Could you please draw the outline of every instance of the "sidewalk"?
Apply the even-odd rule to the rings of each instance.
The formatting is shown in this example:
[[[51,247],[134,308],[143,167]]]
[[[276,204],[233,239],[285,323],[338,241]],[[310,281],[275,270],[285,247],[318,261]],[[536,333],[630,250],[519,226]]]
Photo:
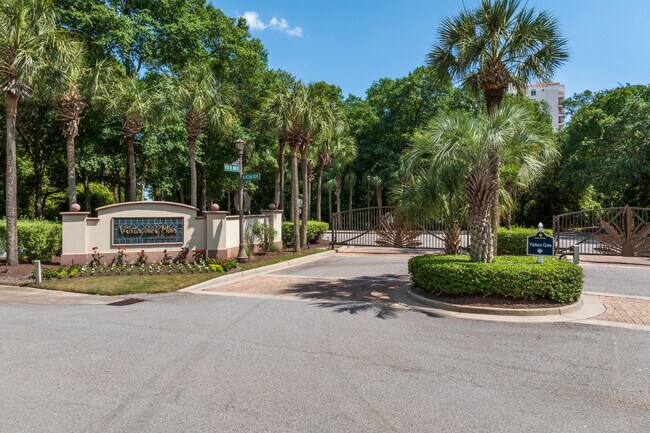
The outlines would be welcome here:
[[[598,300],[606,307],[606,311],[601,315],[594,318],[595,320],[616,322],[646,326],[650,326],[650,299],[643,299],[640,297],[625,297],[613,295],[599,294],[597,295],[593,294],[592,296]]]

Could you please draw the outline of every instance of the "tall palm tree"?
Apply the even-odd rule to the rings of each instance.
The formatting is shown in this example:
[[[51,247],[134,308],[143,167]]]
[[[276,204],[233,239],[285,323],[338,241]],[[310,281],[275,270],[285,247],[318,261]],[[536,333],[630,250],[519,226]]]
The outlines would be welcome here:
[[[76,194],[75,140],[79,133],[79,128],[82,113],[88,102],[100,94],[103,89],[105,68],[102,61],[93,67],[87,66],[84,47],[78,43],[73,45],[69,53],[61,64],[47,70],[45,83],[48,93],[52,93],[58,118],[63,124],[62,133],[66,140],[66,152],[68,179],[68,203],[70,207],[77,201]]]
[[[493,174],[495,161],[503,161],[512,166],[516,166],[518,182],[522,184],[530,184],[540,177],[544,167],[557,156],[558,152],[552,137],[537,135],[531,132],[533,122],[525,109],[505,105],[490,113],[481,115],[477,118],[464,114],[444,115],[434,119],[425,131],[425,140],[417,141],[411,151],[410,157],[417,161],[417,166],[428,167],[427,172],[454,174],[462,178],[462,189],[468,205],[468,218],[471,244],[470,255],[473,261],[491,262],[495,254],[495,250],[492,221],[493,202],[490,198],[499,193],[500,185],[494,181]]]
[[[17,213],[16,124],[18,102],[31,94],[33,82],[40,70],[47,67],[48,63],[69,50],[69,36],[56,26],[56,13],[49,1],[42,0],[4,0],[0,5],[0,90],[6,98],[6,181],[5,185],[7,226],[6,231],[7,265],[18,265]]]
[[[322,183],[324,171],[329,166],[336,160],[346,165],[352,162],[357,156],[358,149],[354,137],[350,135],[346,124],[337,129],[333,135],[324,136],[320,141],[316,143],[317,191],[317,210],[316,214],[319,222],[322,218],[321,206],[322,200]],[[338,120],[342,123],[342,117]]]
[[[476,9],[464,11],[453,17],[444,19],[438,33],[438,40],[428,55],[428,62],[436,77],[444,83],[459,79],[465,89],[483,95],[489,113],[495,113],[510,85],[522,92],[531,80],[537,79],[545,81],[551,79],[554,73],[568,59],[567,41],[561,36],[557,19],[550,13],[523,6],[521,0],[484,0]],[[496,192],[485,199],[493,201],[492,229],[495,237],[499,224],[499,196]],[[496,155],[490,155],[495,161],[491,162],[493,182],[500,183],[500,168],[502,161],[496,160]]]
[[[122,138],[127,150],[127,156],[128,188],[125,201],[136,201],[136,189],[135,142],[138,134],[145,128],[145,121],[161,113],[162,107],[160,95],[157,88],[151,80],[138,78],[137,76],[113,77],[102,97],[108,113],[120,117]]]
[[[196,146],[199,139],[205,132],[208,125],[223,131],[232,129],[237,120],[233,106],[233,94],[224,86],[219,85],[209,66],[203,62],[185,68],[180,74],[176,83],[176,89],[175,102],[184,113],[184,124],[187,134],[190,162],[191,192],[191,205],[197,207],[197,201]]]
[[[284,145],[289,147],[291,158],[291,219],[294,226],[293,235],[293,250],[297,251],[301,250],[299,219],[300,221],[299,204],[299,186],[298,153],[304,146],[312,141],[315,135],[320,132],[320,127],[323,117],[320,112],[319,100],[309,87],[300,82],[295,82],[288,85],[276,88],[263,102],[258,117],[258,123],[275,132],[280,144],[280,160],[284,156]],[[304,187],[308,186],[307,171],[307,156],[305,152],[303,177]],[[303,197],[305,202],[309,197]]]

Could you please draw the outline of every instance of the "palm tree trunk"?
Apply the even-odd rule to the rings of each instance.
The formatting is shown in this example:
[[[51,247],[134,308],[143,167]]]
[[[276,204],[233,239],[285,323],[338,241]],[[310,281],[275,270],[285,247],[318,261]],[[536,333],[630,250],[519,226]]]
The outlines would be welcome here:
[[[205,171],[205,169],[202,165],[201,174],[201,187],[199,201],[199,206],[203,211],[208,210],[207,201],[207,181]]]
[[[190,137],[188,141],[189,152],[190,160],[190,176],[191,180],[190,195],[190,205],[197,208],[197,186],[196,163],[196,158],[195,160],[196,152],[196,145],[197,137]]]
[[[456,255],[461,254],[461,224],[456,220],[445,222],[444,232],[445,254]]]
[[[378,207],[382,207],[383,203],[382,188],[380,185],[376,185],[378,186],[375,186],[375,193],[377,205]]]
[[[354,182],[351,182],[349,188],[349,207],[348,205],[350,212],[353,208],[353,196],[354,186]]]
[[[322,200],[322,184],[323,174],[324,168],[320,165],[318,169],[317,193],[317,219],[318,221],[322,221],[322,206],[321,208]]]
[[[69,209],[77,201],[76,194],[75,159],[75,138],[73,134],[67,134],[66,137],[66,146],[67,168],[68,197]]]
[[[336,185],[335,189],[336,201],[337,213],[341,213],[341,198],[342,180],[340,176],[336,176]]]
[[[134,145],[135,139],[135,135],[128,135],[125,140],[127,148],[128,162],[128,196],[126,201],[132,202],[136,200],[136,173],[135,156]]]
[[[16,118],[18,102],[18,97],[10,93],[7,93],[6,102],[6,170],[5,175],[6,179],[5,184],[6,226],[6,263],[10,266],[18,265],[17,217],[17,178],[16,155]]]
[[[276,190],[274,196],[274,202],[279,209],[284,209],[284,198],[285,176],[285,154],[286,142],[280,141],[279,145],[278,166],[279,164],[278,173],[279,175],[276,184]]]
[[[328,221],[331,225],[332,223],[332,216],[333,212],[332,203],[332,189],[331,187],[328,191],[328,212],[329,216]]]
[[[492,249],[491,254],[495,256],[498,247],[497,243],[498,229],[500,225],[499,200],[499,191],[498,187],[500,183],[500,157],[496,154],[490,154],[492,170],[491,169],[492,181],[496,183],[497,187],[496,191],[491,199],[491,217]],[[507,89],[507,88],[484,91],[484,95],[486,102],[488,114],[493,115],[500,106]]]
[[[300,237],[298,197],[299,197],[299,187],[298,182],[299,178],[298,169],[297,145],[293,143],[290,145],[291,159],[291,170],[292,174],[291,185],[291,210],[293,229],[293,246],[294,252],[300,251]]]
[[[89,178],[86,170],[84,170],[84,178],[83,182],[84,192],[85,206],[85,210],[90,212],[91,211],[91,195],[89,185]]]
[[[300,242],[302,247],[306,246],[307,240],[308,209],[309,197],[308,163],[308,159],[307,152],[308,146],[303,144],[301,147],[301,168],[303,192],[303,204],[300,233]]]

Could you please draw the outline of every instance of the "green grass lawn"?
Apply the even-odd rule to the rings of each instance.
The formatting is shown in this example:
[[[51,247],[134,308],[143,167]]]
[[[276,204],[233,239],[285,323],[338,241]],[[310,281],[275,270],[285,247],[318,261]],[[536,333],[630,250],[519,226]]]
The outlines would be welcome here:
[[[44,281],[39,285],[29,284],[35,287],[46,289],[98,295],[121,295],[143,293],[164,293],[178,290],[215,278],[231,274],[229,273],[209,273],[193,274],[186,273],[182,274],[158,275],[105,276],[99,277],[78,277]],[[242,264],[233,273],[253,269],[319,253],[325,251],[324,249],[313,249],[281,256],[277,256]]]

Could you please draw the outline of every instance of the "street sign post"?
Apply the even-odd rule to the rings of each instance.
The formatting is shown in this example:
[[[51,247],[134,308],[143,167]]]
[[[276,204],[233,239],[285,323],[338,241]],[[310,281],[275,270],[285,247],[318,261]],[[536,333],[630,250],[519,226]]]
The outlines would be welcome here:
[[[231,164],[224,164],[224,170],[227,172],[235,172],[239,173],[240,171],[240,167],[239,165]]]
[[[527,255],[533,255],[538,257],[538,263],[543,263],[543,256],[554,256],[554,238],[548,235],[544,232],[542,223],[540,223],[538,227],[538,233],[527,237]]]
[[[247,174],[243,174],[243,180],[246,181],[256,181],[260,180],[260,173],[245,173]]]

